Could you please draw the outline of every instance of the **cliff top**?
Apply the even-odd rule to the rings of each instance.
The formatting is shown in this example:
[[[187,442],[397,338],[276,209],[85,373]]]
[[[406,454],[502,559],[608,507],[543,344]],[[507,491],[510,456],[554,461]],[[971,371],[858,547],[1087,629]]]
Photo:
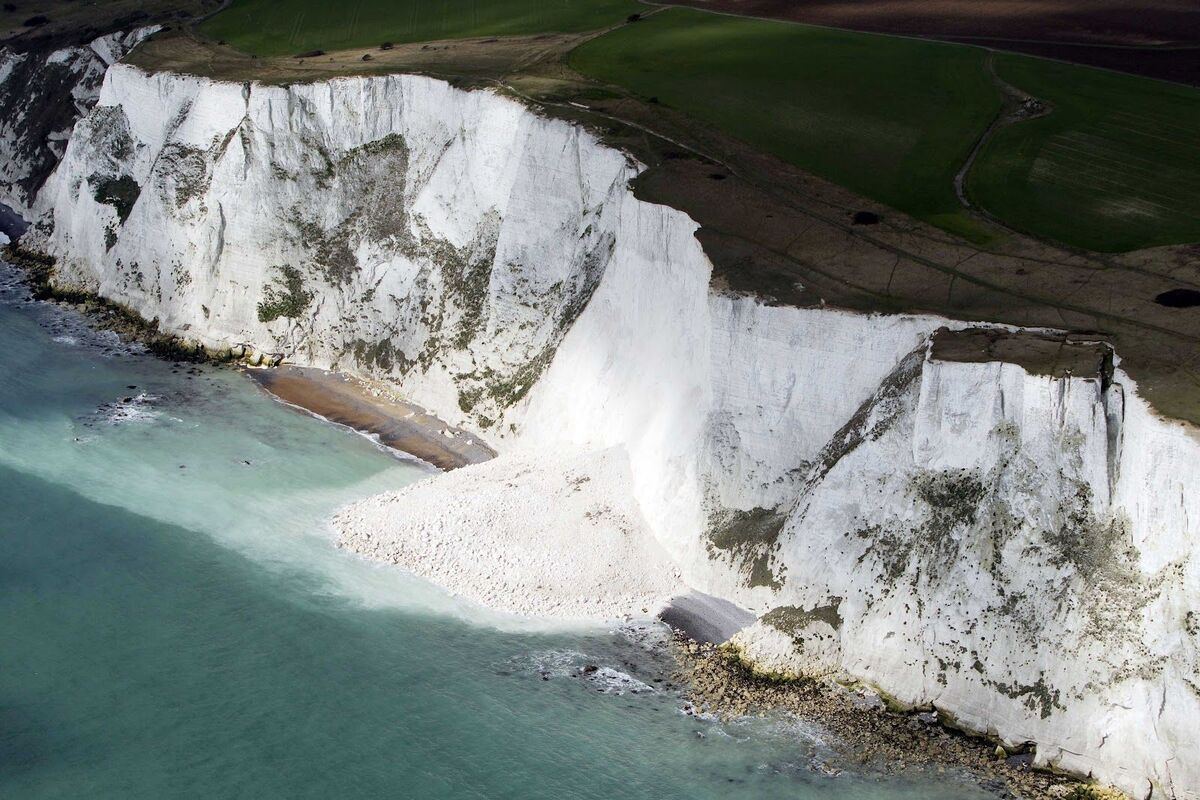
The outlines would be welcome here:
[[[1056,378],[1071,377],[1109,381],[1112,375],[1112,353],[1109,347],[1100,342],[1077,340],[1066,334],[1030,331],[1010,331],[992,328],[972,328],[955,331],[942,327],[932,338],[931,357],[936,360],[955,362],[988,362],[995,361],[1016,364],[1032,374],[1052,376]]]

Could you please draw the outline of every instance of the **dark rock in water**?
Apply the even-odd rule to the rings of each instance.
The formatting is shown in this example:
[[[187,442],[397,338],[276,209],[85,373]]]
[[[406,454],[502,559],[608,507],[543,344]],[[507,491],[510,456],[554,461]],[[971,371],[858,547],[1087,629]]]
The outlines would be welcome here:
[[[1013,797],[1012,793],[1008,789],[1007,785],[1003,780],[992,778],[979,779],[979,786],[985,791],[1000,797]]]
[[[592,674],[598,671],[598,666],[591,664],[586,664],[582,669],[582,673],[586,675]]]

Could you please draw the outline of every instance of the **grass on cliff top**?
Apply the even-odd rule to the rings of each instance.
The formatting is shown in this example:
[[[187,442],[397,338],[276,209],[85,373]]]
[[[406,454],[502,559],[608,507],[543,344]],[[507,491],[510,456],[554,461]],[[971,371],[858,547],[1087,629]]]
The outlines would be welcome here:
[[[577,72],[673,107],[825,179],[979,243],[987,241],[987,231],[961,206],[954,189],[954,177],[1001,107],[1002,96],[987,67],[987,51],[973,47],[670,9],[585,43],[569,55]],[[1002,79],[1049,103],[1054,111],[1045,117],[999,128],[980,153],[966,181],[972,201],[1004,223],[1036,237],[1089,250],[1115,252],[1200,239],[1200,90],[1024,56],[997,54],[995,67]]]
[[[816,175],[979,244],[986,244],[996,231],[960,204],[953,180],[1002,107],[1002,96],[982,48],[829,29],[669,8],[591,40],[569,54],[570,66],[584,75],[670,106]],[[1200,91],[1187,87],[1012,54],[994,55],[996,75],[1049,104],[1049,115],[998,128],[980,151],[965,184],[973,203],[1004,224],[1041,239],[1099,252],[1121,252],[1151,246],[1200,241],[1200,113]],[[646,9],[634,0],[492,0],[352,0],[340,5],[312,0],[236,0],[204,24],[200,30],[239,49],[266,56],[441,39],[596,30]]]
[[[977,240],[984,237],[983,229],[964,211],[954,191],[954,177],[983,131],[1001,108],[1002,96],[984,70],[986,51],[976,48],[671,9],[587,42],[570,54],[570,65],[584,75],[619,86],[687,113],[814,174],[917,217]]]
[[[229,8],[200,25],[201,33],[247,52],[262,56],[294,55],[315,50],[334,50],[361,47],[377,48],[384,42],[402,43],[473,37],[576,32],[600,29],[646,9],[635,0],[470,0],[348,0],[339,4],[321,0],[233,0]]]
[[[1041,237],[1092,250],[1114,252],[1200,240],[1200,91],[1189,87],[1020,56],[997,55],[996,70],[1003,80],[1050,104],[1052,114],[1000,129],[985,147],[967,179],[970,198],[1013,227]]]

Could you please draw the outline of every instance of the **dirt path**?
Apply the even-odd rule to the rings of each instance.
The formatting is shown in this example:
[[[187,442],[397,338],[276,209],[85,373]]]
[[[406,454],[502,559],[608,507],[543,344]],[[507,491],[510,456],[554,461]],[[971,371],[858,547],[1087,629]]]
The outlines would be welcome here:
[[[1008,226],[982,208],[972,203],[966,190],[966,180],[979,154],[997,131],[1015,123],[1036,119],[1051,113],[1052,107],[1003,80],[995,69],[995,51],[988,49],[984,64],[989,77],[1002,94],[1002,107],[977,140],[968,157],[953,179],[956,195],[964,207],[983,216],[992,223],[1009,230]]]

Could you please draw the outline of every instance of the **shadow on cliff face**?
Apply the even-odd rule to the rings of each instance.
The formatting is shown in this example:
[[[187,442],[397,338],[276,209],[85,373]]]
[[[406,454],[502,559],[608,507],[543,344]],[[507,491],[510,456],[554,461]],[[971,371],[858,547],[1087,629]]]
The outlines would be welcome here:
[[[2,203],[0,203],[0,233],[9,238],[10,241],[15,241],[21,237],[28,228],[28,223],[18,214],[10,208]]]

